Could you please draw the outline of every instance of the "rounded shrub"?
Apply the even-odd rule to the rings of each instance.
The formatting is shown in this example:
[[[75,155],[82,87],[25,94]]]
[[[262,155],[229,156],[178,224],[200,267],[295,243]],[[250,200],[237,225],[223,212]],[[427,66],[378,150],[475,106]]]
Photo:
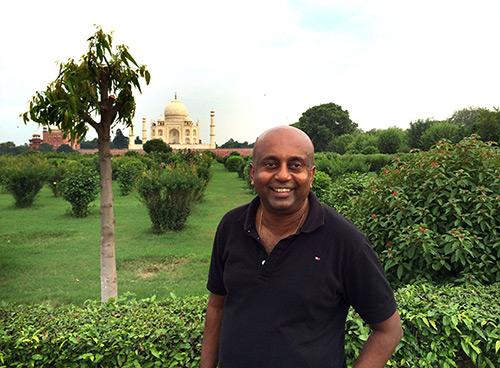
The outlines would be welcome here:
[[[89,206],[96,198],[99,192],[99,175],[97,171],[91,167],[78,163],[70,165],[62,181],[62,197],[71,204],[71,211],[74,217],[85,217],[90,213]]]
[[[354,172],[352,173],[347,173],[342,175],[332,182],[328,190],[323,197],[323,202],[331,207],[335,208],[338,212],[343,214],[347,212],[348,208],[350,208],[353,198],[360,195],[368,186],[369,182],[369,174]]]
[[[172,148],[166,143],[163,140],[159,139],[153,139],[149,140],[143,144],[143,150],[147,153],[158,152],[167,153],[172,152]]]
[[[36,155],[28,155],[23,157],[19,157],[12,161],[8,167],[3,170],[4,179],[4,185],[7,191],[13,195],[15,199],[15,206],[19,208],[31,207],[37,195],[40,191],[45,183],[49,175],[49,168],[46,161]]]
[[[228,171],[231,172],[238,172],[241,166],[245,164],[245,160],[240,156],[234,155],[230,155],[232,156],[228,156],[225,162],[225,166]]]
[[[142,174],[138,181],[137,187],[141,199],[148,209],[149,216],[152,223],[153,232],[158,233],[162,233],[168,230],[182,230],[189,215],[199,187],[202,184],[200,180],[190,167],[184,166],[179,166],[174,168],[166,167],[164,169],[150,170]]]
[[[139,159],[133,158],[127,158],[119,162],[117,177],[117,180],[119,184],[121,196],[127,196],[135,187],[138,179],[141,173],[144,169],[144,164]]]
[[[52,191],[53,195],[56,197],[60,197],[62,193],[62,186],[61,184],[67,169],[67,162],[65,159],[57,158],[47,159],[50,165],[49,174],[47,182]]]
[[[437,282],[448,281],[474,281],[484,283],[492,283],[500,280],[500,270],[498,256],[500,249],[498,234],[498,208],[500,188],[499,152],[497,147],[480,141],[477,137],[469,137],[455,145],[443,140],[430,151],[406,155],[383,171],[359,197],[354,199],[347,214],[368,237],[379,254],[389,277],[394,281],[408,283],[420,279],[429,279]]]

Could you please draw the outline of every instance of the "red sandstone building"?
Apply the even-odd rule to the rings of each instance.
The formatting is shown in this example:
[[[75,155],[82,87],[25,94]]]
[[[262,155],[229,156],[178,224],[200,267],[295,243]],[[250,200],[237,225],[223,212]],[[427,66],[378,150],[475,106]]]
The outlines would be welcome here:
[[[52,146],[55,151],[59,146],[65,144],[69,145],[72,149],[79,149],[80,145],[76,141],[72,141],[68,138],[64,138],[62,130],[54,129],[49,130],[46,126],[43,129],[43,136],[41,139],[39,134],[33,134],[31,139],[29,140],[30,144],[30,148],[34,150],[39,150],[40,144],[42,143],[46,143]]]

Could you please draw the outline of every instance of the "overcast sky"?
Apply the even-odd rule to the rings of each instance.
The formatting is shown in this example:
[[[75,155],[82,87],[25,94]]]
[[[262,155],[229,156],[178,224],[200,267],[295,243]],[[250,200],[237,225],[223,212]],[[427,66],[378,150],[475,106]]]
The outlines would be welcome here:
[[[421,118],[447,119],[455,110],[470,106],[491,108],[500,105],[500,1],[427,1],[350,0],[240,1],[123,1],[17,1],[3,3],[0,18],[2,49],[0,56],[0,142],[13,141],[17,144],[26,143],[32,133],[42,130],[34,123],[23,124],[18,115],[27,109],[29,99],[57,76],[57,63],[83,54],[95,24],[100,24],[105,31],[114,31],[115,43],[126,43],[137,62],[147,65],[152,75],[151,83],[137,98],[137,110],[134,122],[138,133],[142,117],[157,119],[176,92],[194,120],[199,120],[203,142],[208,142],[209,110],[216,111],[216,142],[220,145],[230,138],[252,142],[265,128],[296,122],[304,111],[315,105],[333,102],[348,110],[352,119],[364,130],[394,126],[407,128],[411,121]]]

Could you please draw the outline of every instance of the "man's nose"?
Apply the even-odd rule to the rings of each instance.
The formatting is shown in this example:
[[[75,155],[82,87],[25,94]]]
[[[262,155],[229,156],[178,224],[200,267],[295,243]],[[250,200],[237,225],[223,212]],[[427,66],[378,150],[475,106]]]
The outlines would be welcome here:
[[[290,180],[290,173],[287,164],[281,164],[275,176],[276,180],[282,181],[286,181]]]

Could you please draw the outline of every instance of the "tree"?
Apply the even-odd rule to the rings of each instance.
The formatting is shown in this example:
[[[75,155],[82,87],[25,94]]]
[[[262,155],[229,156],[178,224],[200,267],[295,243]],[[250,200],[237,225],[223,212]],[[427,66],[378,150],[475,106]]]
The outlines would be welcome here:
[[[403,147],[405,139],[405,134],[401,129],[397,128],[389,128],[384,130],[383,130],[378,133],[378,148],[381,153],[389,154],[393,154],[401,151]]]
[[[136,136],[135,141],[134,139],[134,144],[141,144],[143,143],[141,139],[140,140],[139,136]]]
[[[250,144],[246,141],[245,141],[242,143],[241,143],[230,138],[227,142],[220,146],[219,148],[252,148],[254,143]]]
[[[488,109],[482,108],[470,107],[455,111],[452,116],[448,120],[449,122],[465,126],[470,132],[474,124],[478,122],[482,113],[490,111]]]
[[[307,133],[311,139],[317,151],[325,151],[333,137],[354,132],[357,126],[350,118],[347,110],[343,110],[341,106],[334,103],[329,103],[325,104],[319,105],[310,108],[303,113],[298,122],[292,125]]]
[[[453,143],[457,143],[461,139],[464,132],[462,126],[447,122],[436,122],[429,127],[429,128],[425,130],[421,137],[423,148],[427,150],[441,139],[447,139]]]
[[[98,147],[98,139],[96,138],[93,139],[89,141],[87,141],[85,140],[80,143],[80,148],[83,149],[97,149]]]
[[[40,152],[52,152],[53,150],[53,146],[47,143],[44,142],[40,144],[39,149]]]
[[[477,120],[473,125],[471,129],[471,133],[475,133],[479,135],[483,141],[493,141],[498,143],[500,140],[500,109],[496,108],[495,107],[494,111],[486,110],[480,113]]]
[[[75,151],[70,145],[66,144],[62,144],[57,148],[56,152],[61,153],[71,153]]]
[[[128,148],[129,138],[124,136],[121,130],[122,129],[117,129],[115,136],[112,142],[112,147],[117,149],[121,149]]]
[[[127,46],[119,45],[113,48],[111,34],[106,34],[99,26],[95,33],[88,40],[88,50],[77,63],[72,59],[60,64],[59,76],[42,92],[37,92],[30,102],[29,110],[23,114],[24,123],[31,120],[42,125],[54,124],[73,140],[84,138],[90,125],[97,132],[99,156],[101,193],[100,200],[100,220],[101,294],[101,300],[106,301],[117,296],[117,288],[115,250],[115,223],[113,210],[112,173],[110,145],[110,135],[112,127],[119,123],[131,127],[136,105],[132,91],[135,87],[141,92],[140,79],[144,78],[149,85],[150,75],[145,65],[139,66],[129,52]]]
[[[424,149],[424,144],[422,141],[422,134],[434,123],[439,122],[429,119],[419,119],[414,122],[410,122],[410,126],[407,132],[408,138],[408,143],[410,148],[419,149]]]
[[[149,140],[143,145],[143,149],[146,153],[157,152],[167,152],[167,153],[172,151],[171,147],[162,140],[160,139],[151,139],[153,140]]]

